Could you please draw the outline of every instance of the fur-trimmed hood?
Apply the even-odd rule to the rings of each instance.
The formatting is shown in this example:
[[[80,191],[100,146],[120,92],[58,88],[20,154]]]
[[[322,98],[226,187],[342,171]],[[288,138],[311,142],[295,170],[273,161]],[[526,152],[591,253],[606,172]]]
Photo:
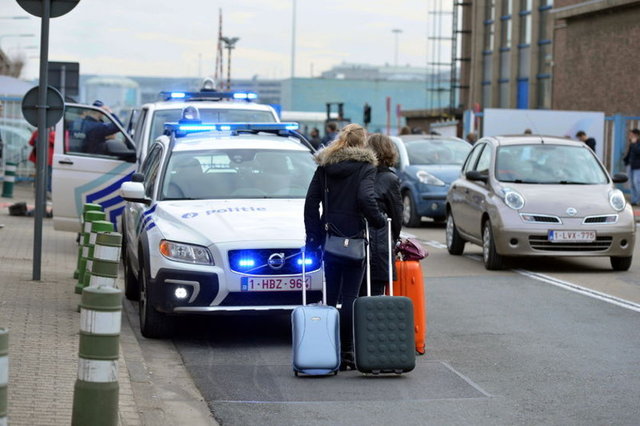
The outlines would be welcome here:
[[[322,149],[315,154],[315,160],[318,165],[325,166],[333,165],[341,162],[350,161],[363,162],[372,164],[373,166],[377,166],[377,159],[374,153],[371,149],[363,147],[346,147],[332,152],[326,148]]]

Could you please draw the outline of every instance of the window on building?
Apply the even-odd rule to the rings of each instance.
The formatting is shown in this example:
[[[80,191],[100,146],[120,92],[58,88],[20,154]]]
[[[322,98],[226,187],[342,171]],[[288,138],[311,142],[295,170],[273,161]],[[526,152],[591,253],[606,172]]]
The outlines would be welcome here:
[[[531,20],[532,20],[530,11],[525,11],[520,13],[520,25],[519,44],[531,44],[532,33]]]
[[[527,45],[520,45],[518,53],[518,78],[528,78],[530,73],[530,65],[531,47]]]
[[[501,19],[501,47],[506,48],[511,47],[512,33],[512,25],[511,16],[503,16]]]
[[[552,60],[552,52],[551,45],[550,41],[539,41],[538,58],[538,68],[537,72],[540,74],[550,73]]]
[[[492,79],[492,60],[493,58],[491,52],[486,52],[483,56],[483,81],[489,81],[489,83]]]
[[[502,16],[511,15],[512,13],[512,0],[502,0],[501,11]]]

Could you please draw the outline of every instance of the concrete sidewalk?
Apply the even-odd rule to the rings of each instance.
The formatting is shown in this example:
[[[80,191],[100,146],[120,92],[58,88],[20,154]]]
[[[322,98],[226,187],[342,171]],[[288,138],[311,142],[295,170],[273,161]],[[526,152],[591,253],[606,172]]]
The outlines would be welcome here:
[[[71,421],[74,385],[77,377],[80,315],[77,309],[81,297],[74,293],[75,281],[72,277],[75,269],[77,253],[76,234],[54,231],[51,219],[44,219],[42,256],[41,281],[32,281],[34,217],[16,217],[8,215],[8,205],[25,200],[29,206],[33,206],[33,186],[27,182],[15,185],[13,198],[0,198],[0,246],[0,327],[9,328],[9,350],[8,419],[10,425],[69,425]],[[120,344],[119,375],[119,417],[121,425],[205,425],[216,424],[207,406],[183,365],[180,357],[171,341],[146,341],[153,348],[155,360],[147,363],[138,339],[144,339],[131,326],[127,315],[123,315]]]

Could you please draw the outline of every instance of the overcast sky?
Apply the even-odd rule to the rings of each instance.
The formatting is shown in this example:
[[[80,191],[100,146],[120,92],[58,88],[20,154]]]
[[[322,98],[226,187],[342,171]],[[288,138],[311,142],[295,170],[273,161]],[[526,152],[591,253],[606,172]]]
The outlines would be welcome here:
[[[450,9],[451,0],[214,0],[81,0],[74,10],[63,16],[51,20],[49,60],[79,62],[81,74],[178,77],[212,75],[215,61],[219,8],[223,15],[223,35],[241,38],[232,54],[232,78],[288,78],[291,74],[292,30],[292,4],[296,2],[296,30],[295,73],[297,77],[315,76],[341,62],[394,65],[395,59],[395,27],[403,31],[398,36],[398,64],[422,67],[427,65],[430,45],[426,38],[437,30],[429,12],[439,7]],[[40,18],[21,20],[6,19],[15,16],[28,16],[14,0],[0,0],[0,47],[12,57],[20,52],[28,58],[23,78],[36,78],[39,71]],[[15,37],[14,34],[34,34],[36,37]],[[224,74],[226,78],[226,50]]]

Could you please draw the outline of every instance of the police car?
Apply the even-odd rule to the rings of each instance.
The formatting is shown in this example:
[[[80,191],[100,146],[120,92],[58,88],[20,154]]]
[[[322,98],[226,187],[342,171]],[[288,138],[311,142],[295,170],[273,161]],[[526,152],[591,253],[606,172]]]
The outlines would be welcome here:
[[[124,204],[118,193],[121,184],[129,179],[145,158],[151,143],[162,133],[165,122],[179,120],[185,107],[196,105],[202,118],[208,122],[279,122],[278,117],[272,107],[255,103],[257,94],[249,92],[216,92],[205,89],[199,92],[162,92],[160,101],[143,105],[129,132],[114,118],[97,107],[70,103],[65,104],[64,119],[57,124],[53,161],[52,197],[55,214],[53,219],[55,229],[76,232],[80,230],[80,215],[84,203],[98,203],[102,205],[109,219],[118,227]],[[88,152],[86,145],[86,136],[82,130],[82,123],[90,115],[103,123],[118,129],[106,139],[106,152],[98,154]]]
[[[204,124],[191,122],[166,125],[172,135],[159,137],[152,145],[139,173],[133,174],[131,182],[122,183],[121,195],[127,201],[123,218],[125,281],[125,294],[130,299],[139,299],[140,327],[145,337],[163,337],[171,332],[174,315],[242,311],[288,310],[301,303],[303,265],[308,272],[305,283],[310,301],[320,300],[322,284],[321,257],[319,253],[306,253],[303,260],[301,249],[305,239],[303,209],[307,188],[316,168],[311,151],[299,138],[293,123],[262,123]]]

